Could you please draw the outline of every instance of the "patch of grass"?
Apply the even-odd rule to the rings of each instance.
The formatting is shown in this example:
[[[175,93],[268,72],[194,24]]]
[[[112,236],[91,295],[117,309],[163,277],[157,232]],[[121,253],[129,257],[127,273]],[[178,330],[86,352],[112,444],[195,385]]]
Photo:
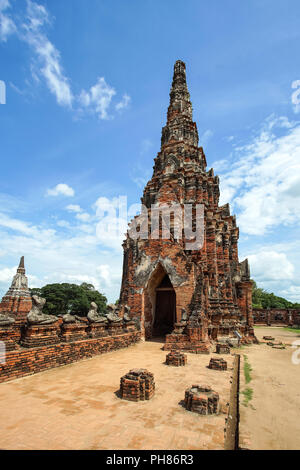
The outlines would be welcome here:
[[[251,374],[252,369],[250,363],[248,362],[248,358],[245,354],[244,356],[244,371],[245,381],[247,385],[252,379]]]
[[[252,400],[253,394],[253,389],[249,387],[246,388],[246,389],[242,391],[243,396],[244,394],[244,399],[243,404],[246,406],[248,406],[249,402]]]
[[[300,329],[296,329],[287,327],[284,327],[283,330],[288,331],[290,332],[299,334],[300,333]]]

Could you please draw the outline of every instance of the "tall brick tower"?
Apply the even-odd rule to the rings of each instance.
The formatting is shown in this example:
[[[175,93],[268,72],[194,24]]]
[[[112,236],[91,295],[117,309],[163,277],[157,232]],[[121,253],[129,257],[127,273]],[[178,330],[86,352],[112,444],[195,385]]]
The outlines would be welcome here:
[[[24,256],[22,256],[20,260],[19,266],[8,291],[3,298],[0,304],[0,312],[5,312],[15,317],[17,323],[21,324],[25,322],[27,315],[31,309],[32,305],[31,295],[28,286],[28,280],[25,274]]]
[[[139,221],[138,217],[132,220],[124,245],[123,277],[119,304],[130,306],[130,314],[141,327],[142,334],[147,340],[152,337],[166,335],[165,349],[176,347],[198,352],[208,352],[212,340],[221,335],[232,335],[236,329],[245,337],[253,335],[252,322],[252,284],[247,260],[240,263],[238,257],[238,246],[239,230],[236,224],[235,216],[230,215],[229,204],[219,206],[219,177],[214,175],[213,168],[206,172],[206,158],[202,147],[198,147],[198,133],[196,124],[192,117],[192,107],[186,81],[186,67],[182,61],[177,61],[175,65],[166,125],[162,130],[161,149],[154,161],[154,170],[152,178],[146,186],[141,200],[149,220],[140,230],[144,232],[151,224],[151,213],[155,207],[163,205],[180,207],[184,210],[185,205],[191,205],[193,209],[193,228],[195,224],[196,205],[201,205],[204,209],[204,242],[200,249],[187,249],[187,237],[184,229],[181,239],[176,234],[176,218],[171,216],[171,234],[169,238],[162,237],[162,219],[158,229],[159,237],[149,231],[149,237],[134,238],[130,234],[131,227]]]

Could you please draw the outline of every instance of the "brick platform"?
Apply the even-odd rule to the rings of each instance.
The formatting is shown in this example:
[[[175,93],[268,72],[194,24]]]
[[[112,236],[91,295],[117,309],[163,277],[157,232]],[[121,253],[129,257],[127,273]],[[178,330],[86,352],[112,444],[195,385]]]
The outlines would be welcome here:
[[[87,332],[88,324],[83,322],[74,323],[63,323],[61,327],[61,336],[63,341],[70,342],[75,341],[82,340],[87,338]]]
[[[21,341],[21,346],[28,348],[43,346],[47,345],[56,344],[61,341],[60,337],[60,333],[59,322],[47,325],[35,325],[27,326],[24,336]]]
[[[210,362],[208,367],[211,369],[216,370],[227,370],[227,362],[222,358],[212,358],[211,357]]]
[[[6,352],[6,364],[0,364],[0,382],[15,379],[26,375],[30,375],[48,369],[72,363],[82,359],[89,358],[95,355],[127,347],[132,344],[137,343],[140,339],[140,332],[136,331],[132,333],[126,333],[113,337],[109,336],[99,339],[90,339],[67,343],[63,343],[27,349],[23,348]]]
[[[121,377],[120,384],[120,394],[121,398],[131,401],[135,401],[136,402],[140,401],[149,400],[153,397],[155,391],[155,387],[154,378],[153,374],[145,369],[132,369],[125,376]]]
[[[187,362],[187,355],[184,354],[179,351],[171,351],[166,357],[166,363],[167,365],[178,366],[185,366]]]
[[[217,343],[216,348],[216,353],[221,354],[230,354],[230,349],[229,345],[220,343]]]
[[[192,387],[186,390],[185,395],[184,403],[187,410],[203,415],[218,414],[219,410],[219,394],[213,391],[210,387],[206,386],[193,385]]]

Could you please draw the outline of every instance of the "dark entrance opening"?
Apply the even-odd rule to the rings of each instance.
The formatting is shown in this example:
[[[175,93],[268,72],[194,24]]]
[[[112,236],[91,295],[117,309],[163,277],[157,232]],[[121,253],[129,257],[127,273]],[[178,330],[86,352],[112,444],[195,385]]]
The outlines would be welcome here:
[[[174,328],[175,319],[176,315],[176,295],[168,275],[166,274],[159,285],[156,289],[156,294],[155,315],[152,336],[163,336],[172,332]]]

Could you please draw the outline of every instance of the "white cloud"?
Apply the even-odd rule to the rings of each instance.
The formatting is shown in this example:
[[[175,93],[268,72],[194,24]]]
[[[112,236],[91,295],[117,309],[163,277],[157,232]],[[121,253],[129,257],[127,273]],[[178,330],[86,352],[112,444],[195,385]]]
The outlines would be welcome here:
[[[99,77],[97,83],[91,87],[89,91],[82,90],[79,99],[82,108],[92,113],[97,114],[100,119],[108,119],[108,109],[111,103],[112,98],[116,93],[114,89],[106,83],[104,77]]]
[[[81,205],[71,204],[67,206],[66,205],[66,209],[71,212],[79,213],[83,211],[82,210],[80,206]]]
[[[208,129],[200,136],[199,141],[200,145],[203,147],[205,147],[210,139],[213,135],[213,131],[212,131],[209,129]]]
[[[77,213],[76,216],[77,219],[83,222],[86,222],[90,220],[90,215],[87,213]]]
[[[272,281],[289,280],[293,279],[295,270],[293,265],[288,259],[286,253],[279,253],[275,251],[267,251],[263,250],[263,251],[247,256],[250,263],[251,270],[251,274],[254,279],[258,281]]]
[[[300,125],[296,123],[290,123],[286,117],[276,117],[272,116],[264,122],[259,135],[249,144],[235,148],[234,155],[235,160],[226,171],[220,174],[221,192],[221,204],[231,202],[234,210],[238,215],[238,223],[242,232],[254,235],[263,235],[280,225],[291,225],[300,222],[299,206],[300,202]],[[280,129],[280,135],[276,135],[275,131]]]
[[[13,276],[16,274],[17,266],[10,268],[6,268],[0,269],[0,283],[4,283],[7,284],[11,283]],[[9,285],[8,286],[9,288]]]
[[[6,42],[7,38],[16,31],[16,26],[14,22],[6,11],[11,6],[9,0],[0,0],[0,41]]]
[[[23,40],[29,44],[35,53],[38,60],[38,73],[35,69],[35,73],[42,75],[45,79],[49,89],[56,97],[58,104],[65,106],[71,107],[73,98],[68,78],[64,75],[60,60],[60,53],[49,40],[42,30],[43,27],[50,22],[48,13],[44,6],[38,4],[30,0],[27,0],[27,21],[23,23],[23,28],[24,32],[21,36]]]
[[[49,196],[56,196],[63,195],[69,197],[70,197],[74,196],[75,192],[73,188],[72,188],[66,184],[58,184],[52,189],[48,189],[46,194]]]
[[[88,114],[97,115],[99,119],[108,119],[110,116],[108,112],[112,102],[112,99],[116,93],[115,89],[106,82],[104,77],[99,77],[95,85],[88,90],[83,89],[79,95],[73,92],[71,88],[70,80],[64,72],[60,52],[49,39],[46,32],[46,28],[52,23],[52,19],[44,6],[37,3],[32,0],[26,0],[27,6],[26,17],[22,19],[20,15],[15,15],[16,24],[5,11],[11,6],[8,0],[0,0],[0,41],[6,41],[11,34],[16,33],[17,37],[31,48],[33,55],[31,66],[31,71],[33,79],[38,83],[44,79],[49,90],[56,98],[57,104],[70,108],[78,115]],[[125,93],[122,98],[115,106],[116,111],[120,111],[128,107],[131,100],[130,96]],[[20,92],[18,88],[12,84],[15,91]]]
[[[131,101],[131,97],[125,93],[122,98],[122,99],[118,104],[117,102],[116,107],[115,105],[116,110],[120,111],[127,108],[129,105]]]

